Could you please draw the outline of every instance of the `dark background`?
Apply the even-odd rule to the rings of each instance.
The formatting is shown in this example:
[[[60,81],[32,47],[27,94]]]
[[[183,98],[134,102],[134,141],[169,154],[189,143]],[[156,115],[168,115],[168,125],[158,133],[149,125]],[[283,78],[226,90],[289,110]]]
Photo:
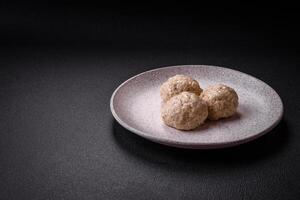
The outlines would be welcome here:
[[[0,2],[0,199],[300,199],[300,130],[299,51],[298,8],[292,5],[242,5],[234,6],[193,4],[175,5],[172,1],[165,5],[137,4],[126,5],[114,2],[110,5],[98,3],[74,3],[66,1],[58,3],[18,3]],[[157,67],[181,64],[205,64],[223,66],[239,70],[257,77],[266,82],[278,92],[284,103],[285,111],[283,120],[273,131],[257,140],[237,147],[219,150],[185,150],[162,146],[143,139],[122,128],[112,117],[109,107],[110,96],[115,88],[124,81],[135,74]]]

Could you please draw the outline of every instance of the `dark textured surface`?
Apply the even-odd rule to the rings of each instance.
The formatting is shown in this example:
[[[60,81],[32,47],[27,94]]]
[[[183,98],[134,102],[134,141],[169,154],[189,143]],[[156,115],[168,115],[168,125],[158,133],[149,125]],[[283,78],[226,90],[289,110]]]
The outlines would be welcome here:
[[[297,35],[298,31],[293,28],[296,22],[293,12],[282,13],[275,10],[272,16],[259,15],[254,19],[244,16],[222,16],[225,12],[212,18],[210,16],[172,12],[167,15],[160,12],[152,14],[149,10],[134,12],[126,10],[113,13],[109,11],[102,13],[85,6],[80,13],[81,6],[69,7],[66,12],[61,8],[39,5],[38,9],[33,6],[22,6],[6,5],[1,7],[0,102],[0,199],[300,199],[300,173],[300,123],[300,99],[298,67],[300,63]],[[241,146],[227,149],[210,151],[186,150],[171,148],[149,142],[127,131],[114,121],[109,108],[109,100],[114,89],[128,78],[138,73],[158,67],[178,64],[204,64],[225,66],[251,74],[265,81],[279,93],[284,103],[285,108],[284,119],[272,132],[257,140]]]

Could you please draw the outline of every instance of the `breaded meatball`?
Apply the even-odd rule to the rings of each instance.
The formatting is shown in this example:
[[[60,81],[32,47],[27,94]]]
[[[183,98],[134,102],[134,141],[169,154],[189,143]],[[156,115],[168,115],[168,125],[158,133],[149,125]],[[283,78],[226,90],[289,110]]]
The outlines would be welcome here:
[[[226,118],[231,116],[236,112],[238,105],[238,96],[234,89],[231,88],[223,84],[219,84],[208,87],[206,90],[204,90],[201,95],[200,98],[205,101],[208,107],[208,119],[213,120],[217,120],[221,118]]]
[[[194,129],[203,123],[208,116],[208,112],[207,105],[201,100],[199,96],[193,93],[189,92],[184,92],[172,97],[170,100],[162,104],[161,111],[161,116],[165,124],[171,127],[182,130],[189,130]]]
[[[170,98],[184,91],[186,91],[194,93],[197,95],[200,95],[202,91],[202,90],[200,87],[198,82],[190,77],[185,75],[176,75],[170,78],[164,83],[162,85],[160,88],[160,94],[163,101],[164,102],[168,101]]]

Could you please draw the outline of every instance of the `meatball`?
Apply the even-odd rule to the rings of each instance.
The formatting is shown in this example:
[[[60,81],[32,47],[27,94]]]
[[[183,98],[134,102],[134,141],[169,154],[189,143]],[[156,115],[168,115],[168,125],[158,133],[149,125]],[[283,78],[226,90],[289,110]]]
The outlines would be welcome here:
[[[160,94],[163,101],[164,102],[168,101],[170,98],[176,95],[182,93],[180,92],[186,91],[194,93],[197,95],[200,95],[202,91],[202,90],[199,85],[199,83],[195,80],[188,76],[182,75],[176,75],[170,78],[164,83],[162,85],[160,88]]]
[[[231,116],[236,112],[238,104],[238,96],[234,89],[231,88],[223,84],[217,84],[219,85],[214,85],[209,87],[205,90],[203,92],[200,97],[201,99],[205,101],[208,107],[208,119],[213,120],[217,120],[221,118],[226,118]]]
[[[189,130],[194,129],[203,123],[208,116],[208,112],[207,105],[201,100],[199,96],[193,93],[189,92],[184,92],[172,97],[170,100],[162,104],[161,111],[161,116],[165,124],[171,127],[182,130]]]

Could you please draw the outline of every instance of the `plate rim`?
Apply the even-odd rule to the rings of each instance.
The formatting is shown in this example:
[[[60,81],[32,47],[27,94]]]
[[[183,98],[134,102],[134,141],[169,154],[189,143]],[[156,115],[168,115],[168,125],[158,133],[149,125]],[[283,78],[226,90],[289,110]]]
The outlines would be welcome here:
[[[283,117],[284,109],[283,102],[281,98],[277,92],[269,85],[265,82],[249,74],[230,68],[212,65],[176,65],[170,66],[161,67],[149,70],[139,73],[136,75],[131,77],[119,85],[114,91],[110,99],[110,109],[113,116],[119,124],[128,130],[144,138],[157,143],[180,148],[197,149],[211,149],[224,148],[238,145],[249,142],[258,138],[264,135],[269,132],[279,124]],[[120,88],[135,78],[147,73],[164,69],[171,68],[179,68],[181,67],[207,67],[218,68],[227,70],[243,74],[251,77],[257,81],[262,83],[266,85],[272,90],[273,90],[278,98],[280,105],[280,111],[279,115],[275,121],[269,127],[257,134],[241,139],[225,142],[201,143],[197,142],[193,143],[189,142],[183,142],[170,140],[163,138],[152,137],[152,136],[143,131],[136,129],[129,125],[121,119],[115,111],[113,103],[116,95]]]

